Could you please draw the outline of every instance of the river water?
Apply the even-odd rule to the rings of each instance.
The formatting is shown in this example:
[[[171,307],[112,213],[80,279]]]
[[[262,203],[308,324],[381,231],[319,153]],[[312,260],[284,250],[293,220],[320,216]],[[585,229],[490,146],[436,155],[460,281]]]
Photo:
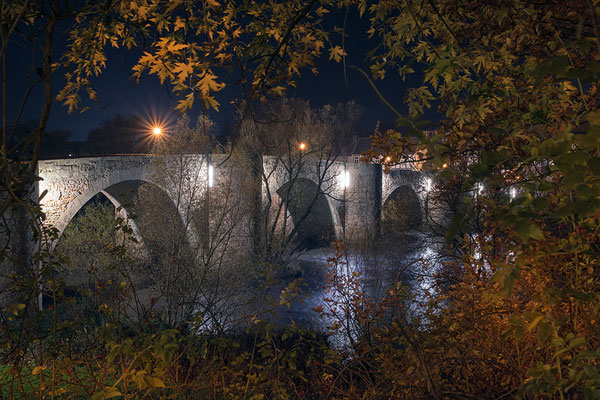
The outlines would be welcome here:
[[[326,298],[335,299],[333,292],[327,292],[328,272],[347,275],[359,273],[361,281],[360,287],[366,296],[375,301],[379,299],[398,283],[410,287],[416,296],[410,306],[416,311],[431,289],[434,276],[441,268],[442,250],[434,237],[415,231],[408,231],[393,237],[384,237],[366,248],[349,248],[346,253],[342,265],[333,265],[327,261],[336,254],[332,247],[317,248],[300,253],[292,263],[291,272],[284,283],[270,292],[276,298],[286,284],[300,277],[305,284],[302,286],[303,300],[293,303],[290,307],[280,306],[277,313],[276,322],[282,325],[294,322],[304,327],[325,331],[332,321],[326,317],[321,317],[314,309],[320,306],[327,309]]]

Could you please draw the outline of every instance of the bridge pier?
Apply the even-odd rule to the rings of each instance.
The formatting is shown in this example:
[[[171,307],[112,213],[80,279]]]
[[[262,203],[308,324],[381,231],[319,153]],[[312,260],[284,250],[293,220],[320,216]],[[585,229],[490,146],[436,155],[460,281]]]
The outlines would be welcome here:
[[[368,165],[360,164],[348,164],[346,167],[350,177],[350,182],[349,187],[345,189],[344,200],[345,204],[344,209],[343,223],[345,235],[345,239],[351,241],[372,241],[378,239],[381,233],[382,178],[382,170],[381,165],[372,164]]]

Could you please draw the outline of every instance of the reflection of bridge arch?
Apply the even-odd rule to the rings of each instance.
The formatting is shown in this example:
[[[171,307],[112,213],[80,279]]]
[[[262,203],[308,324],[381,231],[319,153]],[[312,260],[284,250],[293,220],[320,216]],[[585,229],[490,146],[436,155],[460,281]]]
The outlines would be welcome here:
[[[287,211],[290,215],[294,226],[298,226],[296,236],[298,241],[305,244],[306,248],[314,248],[328,245],[339,237],[341,225],[336,210],[328,198],[315,182],[307,178],[299,178],[292,183],[288,182],[282,185],[276,192],[279,198],[287,204]]]

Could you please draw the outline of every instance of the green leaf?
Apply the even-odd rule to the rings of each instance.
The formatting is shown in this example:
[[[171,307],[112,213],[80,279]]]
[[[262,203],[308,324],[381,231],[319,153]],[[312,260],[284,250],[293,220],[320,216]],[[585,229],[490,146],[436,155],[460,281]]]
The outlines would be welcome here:
[[[585,373],[589,378],[594,379],[598,379],[600,378],[600,374],[595,366],[592,365],[588,363],[584,364],[583,369]]]
[[[587,134],[576,134],[573,139],[575,144],[576,144],[580,147],[588,150],[592,150],[596,148],[598,146],[598,142],[597,138],[591,135]]]
[[[543,192],[549,192],[554,190],[554,184],[550,182],[543,180],[545,181],[540,181],[537,187],[537,190]]]
[[[580,347],[585,345],[586,343],[585,337],[580,337],[577,337],[569,341],[569,347],[573,349]]]
[[[598,192],[595,188],[588,186],[590,185],[580,184],[576,189],[577,193],[581,196],[585,198],[594,198],[598,196]]]
[[[600,126],[600,112],[596,111],[595,111],[587,114],[587,119],[590,123],[591,125],[596,126]]]
[[[537,337],[540,343],[544,344],[547,343],[547,342],[550,337],[552,333],[552,327],[550,323],[546,322],[541,322],[539,325],[537,333]]]
[[[548,202],[547,198],[543,197],[539,197],[532,201],[531,205],[533,209],[539,211],[543,211],[548,209]]]
[[[535,317],[528,325],[527,329],[528,331],[532,331],[544,318],[544,316],[542,315],[538,315],[540,316]]]
[[[600,175],[600,158],[598,157],[592,157],[587,163],[587,165],[590,169],[595,175]]]
[[[151,388],[164,388],[165,386],[163,382],[163,381],[158,378],[153,377],[149,376],[144,376],[144,381],[150,389]]]
[[[487,176],[490,170],[488,167],[488,165],[483,163],[478,163],[480,164],[474,164],[470,166],[469,167],[472,177],[477,180],[483,177]]]
[[[288,360],[288,364],[291,370],[294,371],[298,368],[297,367],[296,362],[294,358],[289,358]]]
[[[537,224],[527,220],[520,220],[517,222],[516,229],[518,234],[520,238],[523,242],[527,242],[531,238],[537,240],[542,240],[544,237],[543,233]]]
[[[90,397],[90,400],[104,400],[122,396],[122,394],[118,391],[116,387],[108,387],[103,390],[95,393]]]
[[[562,182],[567,189],[573,189],[577,187],[580,183],[584,181],[586,174],[586,170],[583,168],[573,168],[566,171]]]
[[[525,321],[524,320],[521,316],[517,316],[513,315],[508,320],[510,324],[514,325],[519,326],[523,325]]]
[[[600,205],[600,201],[594,198],[595,199],[579,199],[570,204],[559,209],[553,214],[558,217],[565,217],[573,215],[578,215],[582,217],[592,215],[597,209]]]

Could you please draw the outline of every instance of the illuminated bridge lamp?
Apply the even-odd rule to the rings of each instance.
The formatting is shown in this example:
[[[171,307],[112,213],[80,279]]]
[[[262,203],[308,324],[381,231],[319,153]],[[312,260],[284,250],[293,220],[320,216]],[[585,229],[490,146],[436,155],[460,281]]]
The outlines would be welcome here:
[[[208,187],[213,187],[214,183],[214,167],[211,165],[209,165],[208,168]]]
[[[343,187],[348,188],[350,185],[350,175],[349,171],[345,170],[343,174]]]
[[[299,144],[299,150],[304,151],[306,148],[306,143],[302,142],[300,143]]]
[[[391,156],[387,156],[385,159],[385,161],[389,163],[390,161],[391,163]]]

